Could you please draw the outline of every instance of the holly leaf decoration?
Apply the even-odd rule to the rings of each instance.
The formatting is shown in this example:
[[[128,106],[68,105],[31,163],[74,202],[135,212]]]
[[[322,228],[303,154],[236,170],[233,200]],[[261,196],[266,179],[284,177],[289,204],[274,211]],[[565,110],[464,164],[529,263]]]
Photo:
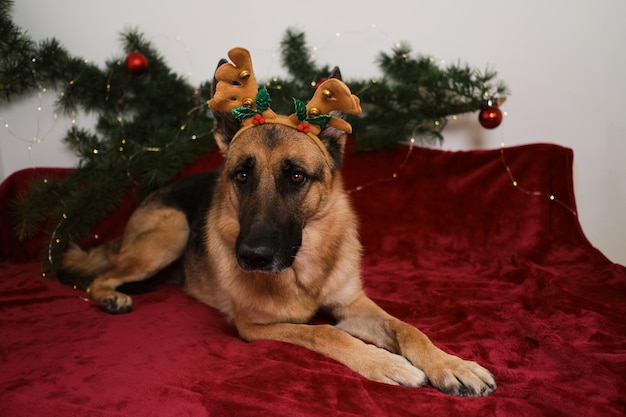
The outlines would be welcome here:
[[[309,123],[322,127],[328,125],[333,116],[331,115],[320,115],[315,117],[306,119]]]
[[[243,106],[231,110],[231,112],[236,119],[241,122],[242,121],[253,116],[258,113],[258,111],[254,109],[247,107]]]
[[[302,122],[307,120],[306,107],[306,105],[300,100],[296,98],[293,98],[295,110],[295,113],[298,120]]]
[[[256,107],[258,112],[261,113],[270,108],[271,100],[268,92],[266,87],[262,86],[257,93],[255,100]]]

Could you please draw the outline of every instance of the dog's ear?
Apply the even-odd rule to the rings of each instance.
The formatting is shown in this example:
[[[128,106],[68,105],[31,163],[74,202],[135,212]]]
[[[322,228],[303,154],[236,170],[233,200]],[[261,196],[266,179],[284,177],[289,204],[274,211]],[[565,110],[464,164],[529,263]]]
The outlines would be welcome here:
[[[343,163],[344,149],[346,144],[347,134],[340,130],[330,126],[327,126],[322,130],[318,136],[319,138],[325,146],[332,160],[332,169],[339,169]]]
[[[337,79],[341,81],[343,81],[341,72],[338,66],[335,66],[332,70],[328,77],[329,79],[332,78]]]
[[[318,136],[326,147],[333,161],[333,169],[337,169],[341,167],[343,163],[344,150],[347,136],[346,133],[331,126],[325,126]],[[342,75],[340,69],[336,66],[331,71],[328,78],[333,78],[342,81]],[[341,111],[335,110],[329,113],[334,117],[346,120],[346,114]]]
[[[231,112],[227,112],[212,110],[213,117],[214,119],[213,124],[214,138],[219,149],[225,155],[232,139],[241,126],[240,122],[235,118]],[[214,97],[218,82],[214,75],[211,87],[211,98]],[[228,62],[226,59],[221,59],[218,64],[217,68]]]

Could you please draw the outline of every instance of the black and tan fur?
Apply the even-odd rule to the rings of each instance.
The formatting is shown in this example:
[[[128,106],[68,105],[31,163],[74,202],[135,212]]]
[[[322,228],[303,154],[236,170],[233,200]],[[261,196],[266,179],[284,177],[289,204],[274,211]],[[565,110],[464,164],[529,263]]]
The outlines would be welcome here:
[[[113,314],[131,311],[132,299],[115,289],[122,284],[145,280],[181,257],[184,268],[184,290],[190,295],[222,312],[232,320],[243,340],[271,339],[301,345],[336,360],[369,379],[385,383],[419,387],[428,382],[443,392],[458,395],[481,396],[494,391],[496,386],[492,374],[477,364],[448,354],[439,349],[418,329],[386,313],[363,292],[360,275],[361,248],[358,238],[356,217],[343,186],[339,168],[342,162],[345,134],[328,126],[319,136],[331,156],[330,163],[309,136],[277,123],[249,128],[231,144],[231,139],[240,126],[228,113],[215,113],[215,137],[226,159],[220,170],[194,176],[160,190],[148,197],[134,212],[120,241],[85,251],[75,247],[65,254],[63,268],[71,273],[95,277],[87,291],[103,310]],[[332,315],[337,324],[307,324],[319,310]]]

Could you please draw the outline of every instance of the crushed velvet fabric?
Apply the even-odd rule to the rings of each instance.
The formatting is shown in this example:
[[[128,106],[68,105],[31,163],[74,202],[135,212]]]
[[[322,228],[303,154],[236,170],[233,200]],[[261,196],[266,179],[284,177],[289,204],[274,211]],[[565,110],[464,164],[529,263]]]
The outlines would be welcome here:
[[[8,203],[30,179],[42,175],[67,175],[68,169],[23,170],[11,176],[0,187],[0,333],[0,416],[373,416],[626,416],[626,268],[610,261],[587,241],[578,221],[572,182],[573,151],[553,144],[534,144],[496,150],[453,152],[418,147],[347,154],[343,176],[360,217],[364,248],[363,277],[367,293],[390,313],[421,328],[442,349],[479,362],[494,373],[499,390],[485,398],[456,398],[441,393],[430,387],[414,388],[391,386],[368,381],[336,362],[299,347],[271,341],[244,343],[219,313],[183,294],[175,284],[165,284],[153,292],[135,296],[135,310],[128,315],[112,316],[101,312],[81,291],[41,277],[39,259],[47,243],[42,235],[28,242],[17,242],[10,230]],[[96,229],[104,240],[120,233],[133,204],[128,201]],[[210,154],[189,167],[183,175],[218,166],[220,155]]]

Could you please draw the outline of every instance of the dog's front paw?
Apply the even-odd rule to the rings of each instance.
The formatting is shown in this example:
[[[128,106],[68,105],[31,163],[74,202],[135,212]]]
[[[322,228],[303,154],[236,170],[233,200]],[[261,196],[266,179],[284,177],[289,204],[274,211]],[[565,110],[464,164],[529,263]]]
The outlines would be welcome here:
[[[388,384],[405,386],[418,387],[423,386],[427,380],[426,376],[423,371],[412,365],[407,359],[403,357],[372,345],[368,345],[367,363],[363,363],[363,369],[356,370],[367,378],[371,380]]]
[[[105,312],[112,314],[122,314],[130,312],[132,309],[132,299],[127,295],[116,291],[112,291],[100,299],[99,302],[100,308]]]
[[[94,301],[98,303],[102,311],[112,314],[122,314],[130,312],[132,309],[132,300],[130,296],[98,283],[99,282],[94,282],[87,288],[86,292]]]
[[[483,367],[472,361],[467,361],[451,355],[447,355],[437,366],[427,372],[427,376],[431,385],[445,393],[461,396],[485,396],[496,390],[496,383],[491,373]]]

